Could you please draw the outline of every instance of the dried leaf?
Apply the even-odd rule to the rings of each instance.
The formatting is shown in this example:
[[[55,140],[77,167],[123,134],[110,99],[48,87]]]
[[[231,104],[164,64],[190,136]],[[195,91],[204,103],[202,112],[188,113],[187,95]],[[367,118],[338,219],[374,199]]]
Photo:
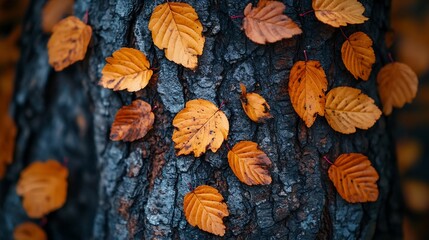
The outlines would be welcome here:
[[[172,138],[175,143],[175,147],[178,151],[177,155],[188,154],[193,152],[195,157],[199,157],[209,149],[213,152],[216,152],[227,137],[229,130],[229,123],[227,118],[224,113],[211,102],[203,99],[196,99],[187,102],[185,108],[180,111],[175,117],[173,121],[173,125],[175,128]]]
[[[7,68],[12,65],[17,63],[18,60],[20,55],[20,50],[18,46],[18,42],[19,38],[21,35],[21,26],[19,25],[13,29],[7,37],[3,38],[0,39],[0,68]]]
[[[315,12],[315,16],[322,22],[330,25],[334,27],[346,26],[348,24],[359,24],[369,19],[363,15],[365,8],[361,3],[356,0],[313,0],[312,5]]]
[[[23,197],[23,206],[29,217],[34,218],[40,218],[49,213],[62,207],[66,201],[67,191],[67,183],[68,169],[63,166],[55,160],[49,160],[45,162],[34,162],[21,172],[20,178],[17,185],[17,194]]]
[[[325,73],[319,61],[311,61],[299,61],[295,63],[290,72],[289,85],[289,93],[292,105],[297,113],[304,121],[307,127],[312,127],[318,113],[320,116],[324,116],[325,94],[328,84]]]
[[[55,71],[59,71],[80,60],[84,59],[87,49],[89,43],[91,38],[92,32],[92,28],[75,17],[73,16],[69,16],[56,24],[53,28],[53,32],[48,42],[48,46],[49,64],[54,67]]]
[[[344,134],[348,134],[356,132],[356,128],[367,130],[374,125],[381,115],[381,112],[378,107],[374,104],[374,100],[357,89],[349,87],[338,87],[328,91],[325,109],[325,116],[330,126],[335,130]]]
[[[71,15],[73,14],[73,10],[74,0],[48,0],[45,4],[43,8],[42,15],[42,28],[44,32],[51,32],[53,28],[53,26],[61,20],[64,16]]]
[[[330,178],[341,197],[348,202],[352,203],[361,202],[373,202],[377,200],[379,193],[377,183],[376,183],[379,178],[377,171],[371,166],[371,163],[366,156],[359,153],[351,153],[347,154],[343,154],[338,157],[333,165],[329,169],[329,178]]]
[[[224,198],[218,191],[218,190],[210,186],[205,185],[201,185],[193,191],[186,194],[184,198],[184,210],[186,218],[189,224],[199,227],[201,230],[206,231],[219,236],[224,236],[225,232],[225,226],[223,222],[223,218],[229,215],[226,203],[223,202]]]
[[[397,62],[393,62],[388,64],[381,68],[377,76],[378,87],[378,91],[383,105],[383,113],[386,115],[390,115],[392,111],[393,107],[401,108],[407,103],[411,103],[415,97],[417,93],[418,87],[418,79],[416,74],[410,67],[405,64]]]
[[[146,87],[154,72],[150,68],[150,64],[145,55],[139,50],[131,48],[122,48],[112,53],[113,57],[106,58],[107,63],[102,70],[102,77],[100,81],[100,85],[106,88],[113,89],[114,91],[128,89],[129,92],[133,92],[138,91]]]
[[[16,240],[47,240],[47,236],[45,232],[41,227],[34,223],[30,222],[26,222],[17,226],[14,230],[13,235],[13,239]]]
[[[414,212],[420,213],[424,213],[428,211],[429,211],[429,184],[426,182],[421,181],[417,180],[405,180],[402,184],[404,198],[406,204],[408,208]]]
[[[375,55],[372,46],[373,43],[369,36],[362,32],[356,32],[351,35],[343,44],[341,50],[343,63],[344,63],[346,67],[353,75],[356,79],[360,78],[365,81],[369,78],[372,68],[372,66],[375,62]]]
[[[252,8],[252,3],[249,3],[246,7],[244,11],[243,28],[248,38],[254,42],[259,44],[263,44],[276,42],[282,39],[292,38],[294,35],[301,34],[302,31],[296,23],[283,13],[286,7],[283,3],[275,1],[259,1],[257,8]]]
[[[198,19],[198,16],[193,7],[186,3],[174,2],[167,2],[157,6],[154,10],[149,22],[149,30],[152,31],[152,38],[156,46],[161,49],[165,49],[165,54],[166,58],[191,69],[196,69],[198,60],[196,55],[202,55],[205,39],[202,35],[203,28],[201,23]]]
[[[150,105],[144,101],[140,100],[135,100],[130,105],[122,107],[117,113],[111,129],[110,138],[111,140],[116,141],[122,140],[127,141],[134,141],[138,139],[143,138],[152,127],[154,122],[154,115]]]
[[[13,160],[15,147],[15,140],[17,131],[16,126],[12,118],[7,114],[3,115],[0,112],[0,147],[1,151],[0,158],[0,180],[5,176],[6,170],[7,165],[11,164]]]
[[[396,141],[396,154],[398,169],[400,174],[402,175],[405,173],[413,166],[418,162],[418,160],[422,158],[424,149],[422,142],[419,141],[415,139],[409,139],[403,138]]]
[[[240,83],[240,86],[242,94],[240,98],[241,103],[244,110],[248,117],[253,121],[258,123],[262,123],[266,121],[268,119],[273,117],[270,113],[270,107],[264,98],[260,95],[256,93],[247,93],[246,88],[244,84]]]
[[[266,185],[270,184],[272,180],[268,169],[271,165],[271,161],[268,157],[263,151],[259,149],[257,143],[249,141],[241,141],[234,146],[228,153],[228,161],[231,168],[234,173],[240,181],[248,185]]]

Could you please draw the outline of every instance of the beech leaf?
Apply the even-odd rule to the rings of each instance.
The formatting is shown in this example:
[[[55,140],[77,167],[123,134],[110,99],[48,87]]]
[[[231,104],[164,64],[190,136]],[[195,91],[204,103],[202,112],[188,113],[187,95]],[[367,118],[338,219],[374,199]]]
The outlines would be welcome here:
[[[13,239],[16,240],[47,240],[47,236],[44,230],[38,225],[32,222],[25,222],[15,227],[13,234]]]
[[[346,67],[353,75],[356,79],[360,78],[365,81],[369,78],[372,68],[372,66],[375,62],[375,55],[372,46],[373,43],[369,36],[362,32],[356,32],[351,35],[343,44],[341,50],[343,63],[344,63]]]
[[[270,113],[270,107],[264,98],[260,95],[256,93],[247,93],[246,88],[244,84],[240,83],[240,86],[242,94],[240,98],[241,103],[244,110],[248,117],[253,121],[258,123],[262,123],[266,121],[268,119],[273,117]]]
[[[313,0],[312,5],[315,12],[315,16],[322,22],[330,25],[334,27],[346,26],[348,24],[359,24],[369,19],[363,15],[365,8],[361,3],[356,0]]]
[[[73,14],[73,10],[74,0],[48,0],[45,4],[42,11],[42,27],[43,31],[48,33],[52,31],[54,25],[57,23],[65,16]]]
[[[3,178],[6,172],[7,165],[11,164],[13,160],[15,147],[15,140],[17,132],[16,126],[14,120],[7,114],[0,116],[0,147],[1,151],[0,156],[0,180]]]

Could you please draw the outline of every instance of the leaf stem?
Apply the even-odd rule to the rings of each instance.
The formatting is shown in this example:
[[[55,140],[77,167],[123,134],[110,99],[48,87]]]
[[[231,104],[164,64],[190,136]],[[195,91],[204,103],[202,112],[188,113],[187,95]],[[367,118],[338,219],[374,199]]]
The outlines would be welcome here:
[[[228,142],[225,142],[225,144],[229,151],[231,151],[231,150],[230,146]]]
[[[87,9],[83,17],[83,19],[82,19],[85,24],[89,23],[88,22],[89,16],[89,12]]]
[[[346,36],[348,35],[346,35],[341,27],[339,27],[340,30],[343,36],[348,40],[349,40],[349,37]]]
[[[233,19],[244,18],[244,15],[234,15],[229,18]]]
[[[226,105],[227,101],[228,100],[223,100],[219,107],[219,109],[221,109]]]
[[[334,165],[334,163],[330,161],[326,155],[322,157],[324,158],[323,159],[329,163],[329,164]]]
[[[309,61],[308,60],[307,51],[305,50],[303,50],[304,55],[305,59],[305,62]]]
[[[391,53],[389,51],[388,55],[390,62],[393,63],[394,61],[394,60]]]
[[[314,12],[314,9],[310,9],[312,10],[309,10],[303,13],[300,13],[299,16],[302,17],[310,13]]]
[[[39,225],[42,227],[43,227],[47,224],[48,220],[47,217],[42,217],[44,218],[40,219]]]

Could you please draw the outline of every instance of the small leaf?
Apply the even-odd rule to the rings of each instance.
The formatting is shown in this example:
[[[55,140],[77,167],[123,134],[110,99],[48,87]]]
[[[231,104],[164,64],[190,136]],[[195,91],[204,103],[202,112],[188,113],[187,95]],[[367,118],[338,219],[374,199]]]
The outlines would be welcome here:
[[[7,114],[0,117],[0,147],[1,151],[0,156],[0,180],[5,176],[6,170],[7,165],[11,164],[13,160],[15,147],[15,140],[17,131],[15,123],[11,117]]]
[[[223,222],[223,218],[229,215],[226,203],[223,202],[224,198],[218,191],[218,190],[210,186],[205,185],[201,185],[193,191],[186,194],[184,198],[184,207],[185,216],[189,224],[199,227],[202,230],[220,236],[224,236],[225,232],[225,226]]]
[[[34,218],[40,218],[51,212],[60,208],[63,206],[66,200],[67,192],[67,183],[68,169],[63,166],[55,160],[49,160],[45,162],[34,162],[21,172],[16,190],[18,195],[23,197],[23,206],[29,217]]]
[[[307,127],[311,127],[316,119],[316,115],[324,116],[325,94],[328,84],[325,73],[319,61],[311,61],[299,61],[295,63],[290,72],[289,83],[289,93],[292,105],[297,113],[304,121]]]
[[[34,223],[30,222],[25,222],[15,227],[13,234],[13,239],[16,240],[47,240],[47,236],[44,230],[39,226]]]
[[[417,93],[418,87],[418,80],[417,76],[413,70],[407,65],[402,63],[397,62],[393,62],[388,64],[381,68],[377,76],[378,87],[378,91],[383,105],[383,111],[385,115],[390,115],[394,107],[398,108],[402,108],[406,103],[411,103],[415,97]]]
[[[60,71],[72,64],[83,59],[84,59],[87,49],[89,43],[91,38],[92,32],[92,28],[81,21],[77,18],[73,16],[69,16],[56,24],[53,28],[53,32],[48,42],[48,46],[49,64],[54,67],[55,71]]]
[[[175,144],[175,148],[178,150],[177,155],[189,154],[193,152],[195,157],[199,157],[209,149],[213,152],[215,152],[219,149],[223,142],[227,137],[229,130],[229,123],[227,118],[224,113],[211,102],[203,99],[195,99],[187,102],[185,108],[180,111],[175,117],[173,121],[173,125],[175,128],[172,138]]]
[[[258,123],[262,123],[266,121],[268,119],[273,117],[270,113],[270,107],[264,98],[260,95],[256,93],[247,93],[246,88],[244,84],[240,83],[240,86],[242,94],[240,98],[241,103],[244,110],[248,117],[253,121]]]
[[[243,28],[247,37],[256,43],[261,44],[271,43],[276,42],[282,39],[292,38],[294,35],[301,34],[302,31],[295,22],[294,22],[287,16],[283,13],[286,7],[283,3],[275,1],[259,1],[257,8],[252,8],[252,3],[249,3],[246,7],[244,11]]]
[[[346,26],[348,24],[359,24],[369,19],[363,15],[365,8],[361,3],[356,0],[313,0],[312,5],[315,12],[315,16],[322,22],[330,25],[334,27]]]
[[[351,153],[347,154],[343,154],[338,157],[333,165],[329,169],[329,178],[330,178],[341,197],[348,202],[352,203],[361,202],[373,202],[377,200],[379,193],[377,183],[376,183],[379,178],[377,171],[372,167],[370,162],[367,157],[359,153]]]
[[[228,161],[231,168],[234,173],[240,181],[248,185],[266,185],[270,184],[272,180],[268,169],[271,165],[271,162],[267,155],[261,150],[256,143],[249,141],[241,141],[234,146],[228,153]]]
[[[102,70],[102,77],[100,81],[100,85],[106,88],[112,89],[116,91],[126,89],[130,92],[138,91],[146,87],[154,72],[150,68],[150,64],[145,55],[139,50],[131,48],[122,48],[112,53],[113,57],[106,58],[107,63]]]
[[[47,33],[52,31],[54,25],[60,21],[64,16],[71,15],[73,14],[73,10],[74,0],[48,0],[45,4],[43,8],[42,15],[42,27],[43,31]]]
[[[369,36],[362,32],[356,32],[351,35],[343,44],[341,50],[343,63],[344,63],[346,67],[353,75],[356,79],[360,78],[365,81],[369,78],[372,68],[372,66],[375,62],[375,55],[372,46],[373,43]]]
[[[374,125],[381,115],[381,112],[378,107],[374,104],[374,100],[357,89],[349,87],[338,87],[331,90],[327,95],[325,110],[325,116],[330,126],[335,130],[344,134],[348,134],[356,132],[356,128],[364,129],[364,130],[368,129]]]
[[[147,103],[141,100],[135,100],[130,105],[122,107],[117,113],[111,129],[110,138],[111,140],[116,141],[122,140],[127,141],[134,141],[138,139],[143,138],[152,127],[154,122],[154,115],[152,111],[151,106]]]
[[[201,23],[198,19],[198,16],[193,7],[186,3],[174,2],[167,2],[157,6],[152,13],[149,23],[149,30],[152,31],[152,38],[156,46],[161,49],[165,49],[165,55],[167,59],[191,69],[196,69],[198,60],[196,56],[202,55],[205,39],[202,35],[203,28]]]

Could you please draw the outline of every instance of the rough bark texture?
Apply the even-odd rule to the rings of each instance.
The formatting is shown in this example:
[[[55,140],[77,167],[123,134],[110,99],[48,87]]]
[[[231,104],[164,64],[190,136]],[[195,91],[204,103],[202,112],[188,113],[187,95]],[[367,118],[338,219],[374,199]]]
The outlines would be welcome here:
[[[190,189],[202,184],[210,185],[220,190],[227,202],[231,215],[224,220],[227,227],[226,239],[342,239],[400,238],[401,220],[397,177],[389,119],[383,117],[369,130],[350,135],[344,135],[334,132],[323,117],[318,117],[313,127],[308,130],[292,109],[287,90],[289,71],[295,61],[304,59],[302,52],[306,49],[310,59],[319,60],[327,74],[330,88],[347,85],[359,88],[380,103],[376,88],[375,74],[386,61],[384,33],[388,28],[389,0],[361,0],[366,9],[365,15],[371,19],[364,24],[354,25],[343,28],[347,35],[359,30],[367,33],[374,41],[377,61],[368,82],[356,81],[341,62],[340,48],[345,39],[340,31],[318,21],[312,13],[300,18],[299,13],[311,9],[311,1],[283,0],[287,7],[286,13],[302,27],[304,33],[296,38],[262,46],[251,43],[240,29],[242,20],[229,17],[241,14],[249,1],[235,0],[185,0],[196,9],[204,27],[205,47],[196,71],[191,71],[165,59],[164,53],[154,46],[147,26],[152,10],[163,1],[136,1],[76,0],[75,15],[81,18],[89,10],[89,23],[93,29],[93,37],[84,61],[77,63],[60,73],[54,72],[48,65],[46,45],[49,36],[41,34],[40,17],[43,1],[33,1],[27,14],[22,41],[22,55],[18,70],[13,109],[19,128],[15,162],[9,168],[6,179],[0,184],[0,239],[10,239],[14,226],[27,219],[15,190],[20,171],[32,161],[53,158],[65,162],[70,169],[68,200],[63,208],[49,215],[45,227],[51,239],[216,239],[216,237],[191,226],[186,222],[182,208],[183,197]],[[226,100],[224,110],[229,119],[231,128],[228,141],[231,146],[242,139],[256,141],[273,161],[271,185],[251,187],[240,183],[229,168],[226,156],[228,150],[224,146],[216,153],[208,153],[197,159],[191,156],[176,156],[171,139],[173,129],[171,122],[177,112],[183,108],[185,102],[195,98],[204,98],[219,104]],[[380,174],[379,186],[380,196],[377,202],[365,204],[347,204],[336,192],[327,175],[329,164],[320,158],[326,154],[333,161],[340,153],[357,152],[367,154]],[[146,53],[153,66],[159,68],[156,79],[145,89],[135,94],[104,89],[98,85],[105,59],[122,46],[135,47]],[[157,107],[154,129],[142,140],[131,143],[113,142],[108,139],[111,124],[118,109],[137,98],[142,99]],[[256,91],[266,98],[271,107],[274,118],[265,124],[255,124],[246,117],[239,101],[239,82],[245,83],[249,91]]]

